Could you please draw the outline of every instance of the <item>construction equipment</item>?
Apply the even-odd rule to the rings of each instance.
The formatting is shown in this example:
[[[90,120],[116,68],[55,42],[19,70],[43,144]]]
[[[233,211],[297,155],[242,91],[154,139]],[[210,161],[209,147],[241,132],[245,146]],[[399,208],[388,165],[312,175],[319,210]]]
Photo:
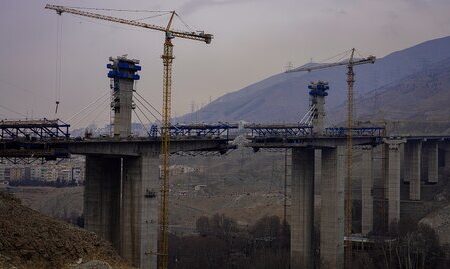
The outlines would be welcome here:
[[[349,59],[343,61],[332,63],[320,64],[301,67],[286,71],[288,73],[306,71],[311,72],[311,71],[329,68],[337,66],[347,66],[347,86],[348,84],[347,100],[347,168],[345,204],[345,236],[350,238],[352,231],[352,173],[353,145],[352,141],[353,135],[353,115],[354,91],[353,91],[355,79],[354,66],[364,64],[375,63],[376,57],[374,56],[368,56],[367,58],[357,59],[354,58],[355,50],[353,47],[350,51],[350,55]],[[345,253],[345,268],[352,268],[352,250],[351,241],[349,241],[349,245],[347,245],[347,250]]]
[[[46,5],[45,9],[50,9],[55,10],[58,14],[67,13],[102,20],[124,24],[163,32],[165,33],[164,51],[162,56],[164,69],[163,70],[163,93],[162,136],[162,146],[161,150],[162,158],[162,164],[161,199],[159,215],[159,221],[160,231],[158,243],[158,268],[163,269],[168,268],[168,213],[169,177],[170,131],[171,107],[171,92],[173,53],[173,46],[172,41],[175,37],[205,42],[207,44],[211,43],[213,35],[202,32],[204,31],[190,32],[175,30],[171,29],[174,16],[178,16],[176,12],[172,10],[169,22],[166,27],[141,22],[134,20],[125,19],[88,12],[79,9],[55,5]]]

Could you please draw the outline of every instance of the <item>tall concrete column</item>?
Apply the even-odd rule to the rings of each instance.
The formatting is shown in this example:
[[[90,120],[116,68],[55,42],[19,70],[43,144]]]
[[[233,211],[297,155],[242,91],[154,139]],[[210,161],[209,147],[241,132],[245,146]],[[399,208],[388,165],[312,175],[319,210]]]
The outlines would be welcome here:
[[[450,145],[445,145],[444,148],[444,163],[445,161],[444,167],[446,168],[450,168]]]
[[[104,239],[110,241],[116,249],[118,249],[120,240],[119,236],[120,232],[120,189],[121,167],[121,158],[107,158],[90,156],[86,156],[86,174],[84,197],[84,225],[86,229],[97,234]]]
[[[340,146],[336,148],[326,148],[322,149],[322,167],[321,190],[321,199],[320,244],[321,261],[323,263],[321,268],[335,268],[339,269],[344,267],[344,195],[346,163],[345,147]]]
[[[361,204],[362,212],[362,234],[366,235],[373,230],[373,164],[373,151],[372,146],[364,146],[362,152],[362,180],[361,184],[362,194],[362,206]]]
[[[407,182],[405,176],[405,144],[400,144],[400,176],[403,181],[403,182]]]
[[[323,135],[325,128],[325,115],[326,117],[325,108],[325,98],[328,94],[329,87],[328,82],[320,81],[315,82],[311,82],[309,86],[308,84],[308,89],[310,89],[309,96],[310,94],[310,108],[313,108],[313,119],[312,117],[313,134],[318,135]]]
[[[321,178],[322,172],[322,150],[320,149],[315,149],[314,172],[314,182],[315,194],[320,193]]]
[[[141,70],[141,66],[137,65],[140,61],[133,59],[129,59],[125,56],[120,56],[115,58],[111,57],[108,59],[112,62],[106,66],[112,70],[108,72],[108,77],[111,78],[111,88],[113,92],[113,99],[111,103],[111,107],[114,112],[114,117],[113,121],[114,127],[113,133],[114,137],[125,138],[131,135],[131,126],[132,112],[134,108],[133,99],[134,81],[139,80],[140,76],[136,72]]]
[[[159,162],[159,157],[156,155],[144,155],[140,157],[130,157],[124,158],[123,165],[122,209],[121,222],[122,226],[121,239],[121,256],[131,262],[133,266],[141,268],[156,268],[157,256],[158,219],[159,199],[159,191],[160,187],[159,182],[160,175]]]
[[[292,177],[291,188],[292,192],[291,219],[291,269],[313,268],[313,253],[312,248],[314,217],[314,164],[315,154],[314,149],[292,149]]]
[[[433,141],[434,142],[427,142],[426,149],[427,169],[427,178],[428,182],[433,183],[437,183],[438,181],[438,143]]]
[[[410,185],[410,200],[420,200],[420,194],[421,188],[420,184],[421,180],[421,155],[422,143],[419,141],[409,141],[405,145],[405,177]]]
[[[400,220],[400,145],[406,141],[402,140],[385,140],[385,143],[388,144],[387,165],[387,187],[388,209],[388,225],[396,223]]]

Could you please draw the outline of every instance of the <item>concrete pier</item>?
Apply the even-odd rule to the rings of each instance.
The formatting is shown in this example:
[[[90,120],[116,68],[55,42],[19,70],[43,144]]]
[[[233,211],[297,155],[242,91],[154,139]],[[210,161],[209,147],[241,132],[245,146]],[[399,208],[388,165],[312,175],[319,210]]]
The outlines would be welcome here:
[[[159,177],[160,173],[158,156],[154,155],[144,155],[140,157],[128,157],[123,159],[123,183],[121,225],[122,226],[121,237],[121,243],[120,252],[121,256],[131,262],[133,266],[141,268],[156,268],[157,256],[158,218],[159,200]]]
[[[400,220],[400,145],[406,141],[403,140],[385,140],[387,147],[388,153],[386,154],[387,162],[386,161],[387,167],[387,186],[388,212],[388,225],[395,224]]]
[[[110,241],[116,249],[119,247],[120,221],[120,190],[121,168],[121,158],[107,158],[88,156],[86,158],[86,176],[84,198],[84,223],[85,229],[95,233],[104,239]]]
[[[292,181],[291,186],[292,194],[291,217],[291,269],[313,268],[313,253],[312,246],[314,223],[314,165],[315,153],[314,149],[292,149]]]
[[[108,157],[86,156],[86,181],[84,199],[85,228],[110,241],[122,257],[126,259],[134,266],[140,268],[156,268],[157,252],[159,195],[159,158],[157,154],[145,154],[139,157]]]
[[[409,141],[405,145],[405,151],[404,155],[405,163],[405,175],[406,181],[408,181],[410,185],[410,200],[420,200],[421,182],[421,159],[422,143],[419,141]]]
[[[434,142],[427,142],[425,148],[425,157],[427,161],[427,181],[431,183],[437,183],[438,181],[438,143],[433,141]]]
[[[450,169],[450,145],[446,145],[443,147],[444,151],[444,167],[448,169],[449,167]]]
[[[344,197],[345,175],[345,164],[346,160],[345,151],[345,147],[339,146],[335,148],[326,148],[322,149],[322,167],[321,190],[321,207],[320,240],[320,246],[321,260],[323,264],[321,268],[343,268],[344,264]]]
[[[372,146],[366,146],[362,148],[362,176],[361,180],[362,202],[361,208],[362,210],[362,234],[366,235],[373,230],[373,163],[373,150]]]

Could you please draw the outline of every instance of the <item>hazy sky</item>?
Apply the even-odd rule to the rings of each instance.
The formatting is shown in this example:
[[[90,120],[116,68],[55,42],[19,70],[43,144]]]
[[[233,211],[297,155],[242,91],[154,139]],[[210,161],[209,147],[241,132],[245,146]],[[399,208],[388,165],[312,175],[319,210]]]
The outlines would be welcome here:
[[[321,60],[355,47],[367,55],[371,54],[381,57],[391,52],[405,48],[427,40],[450,35],[450,0],[211,0],[161,0],[157,1],[141,0],[54,1],[50,2],[38,0],[0,0],[0,118],[20,118],[19,114],[11,112],[7,108],[24,115],[53,118],[55,105],[56,51],[57,16],[54,11],[43,9],[46,3],[74,6],[122,9],[177,10],[183,19],[195,29],[213,33],[215,37],[211,45],[175,38],[175,56],[173,82],[173,115],[179,115],[190,111],[192,101],[199,105],[215,98],[282,71],[290,60],[296,65],[302,65],[311,59]],[[109,80],[106,76],[108,57],[125,54],[141,60],[143,69],[136,90],[160,110],[162,95],[162,62],[160,58],[164,37],[163,33],[64,14],[62,18],[62,80],[59,118],[66,119],[109,90]],[[92,114],[101,114],[80,119],[75,128],[93,122],[106,122],[108,105],[105,100]],[[106,12],[102,13],[127,18],[142,18],[152,14]],[[167,16],[145,21],[157,24],[166,24]],[[177,21],[176,27],[183,29],[183,25]]]

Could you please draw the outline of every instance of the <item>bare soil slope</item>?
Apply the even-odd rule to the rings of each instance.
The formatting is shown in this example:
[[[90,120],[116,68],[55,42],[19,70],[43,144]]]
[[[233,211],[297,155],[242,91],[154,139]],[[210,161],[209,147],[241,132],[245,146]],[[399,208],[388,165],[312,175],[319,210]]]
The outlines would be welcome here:
[[[84,261],[95,259],[105,261],[115,268],[130,268],[126,264],[115,252],[109,243],[100,239],[94,234],[66,223],[52,219],[22,205],[18,199],[8,194],[0,192],[0,268],[69,268],[70,265],[80,261],[80,257]]]

